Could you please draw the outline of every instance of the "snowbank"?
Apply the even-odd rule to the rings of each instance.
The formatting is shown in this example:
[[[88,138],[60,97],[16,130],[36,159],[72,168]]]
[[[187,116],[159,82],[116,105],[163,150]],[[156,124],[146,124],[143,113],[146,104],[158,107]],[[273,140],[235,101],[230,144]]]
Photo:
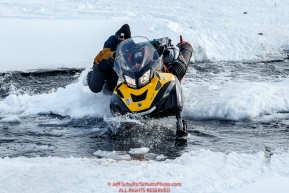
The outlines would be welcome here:
[[[40,69],[71,68],[85,68],[91,66],[93,59],[102,47],[105,40],[119,29],[122,24],[127,23],[131,26],[133,36],[141,35],[153,39],[167,36],[171,38],[175,44],[179,41],[179,35],[183,35],[184,39],[193,44],[194,52],[191,62],[212,61],[237,61],[270,60],[281,59],[285,57],[284,50],[289,50],[289,39],[288,35],[289,25],[288,3],[278,0],[273,2],[269,0],[261,1],[232,1],[224,0],[219,2],[211,0],[190,2],[183,0],[176,1],[172,4],[164,0],[156,2],[151,0],[147,1],[130,1],[124,0],[120,3],[116,1],[92,1],[55,0],[51,1],[43,0],[36,3],[31,0],[25,2],[14,0],[15,1],[0,0],[0,23],[2,27],[0,33],[1,38],[0,51],[1,55],[0,62],[1,67],[0,72],[15,71],[28,71]]]
[[[69,159],[51,157],[45,158],[24,158],[0,159],[0,172],[1,190],[5,192],[78,192],[119,192],[120,188],[126,189],[128,193],[130,187],[139,190],[142,188],[167,188],[172,192],[196,192],[194,193],[227,192],[235,193],[242,192],[263,192],[270,193],[281,192],[285,193],[289,187],[289,154],[285,153],[272,156],[270,160],[265,159],[263,152],[252,154],[242,154],[232,153],[226,154],[204,150],[185,153],[180,157],[174,160],[167,160],[162,162],[152,161],[118,161],[107,159],[67,158]],[[176,183],[175,186],[165,186],[155,185],[158,183]],[[151,184],[151,186],[145,184]]]

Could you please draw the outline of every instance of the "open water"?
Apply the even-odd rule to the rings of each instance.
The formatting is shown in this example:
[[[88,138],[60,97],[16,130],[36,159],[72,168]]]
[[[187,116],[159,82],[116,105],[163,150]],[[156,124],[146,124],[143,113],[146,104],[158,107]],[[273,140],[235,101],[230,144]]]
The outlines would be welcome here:
[[[155,119],[138,120],[138,124],[129,123],[121,125],[117,135],[113,135],[109,126],[111,122],[106,118],[92,118],[74,119],[53,114],[46,114],[32,116],[22,117],[20,123],[10,123],[0,122],[0,157],[17,157],[21,156],[30,157],[46,156],[69,157],[102,157],[94,153],[98,151],[109,152],[113,151],[126,152],[132,148],[149,147],[150,149],[143,159],[155,159],[159,155],[172,159],[187,151],[201,149],[208,149],[212,151],[225,152],[251,153],[262,151],[271,154],[289,150],[289,119],[265,120],[256,121],[244,120],[237,121],[215,120],[197,120],[187,119],[189,135],[187,143],[176,143],[174,139],[175,117]],[[283,78],[289,78],[289,62],[260,63],[206,63],[192,64],[189,69],[186,78],[198,81],[220,76],[225,72],[233,80],[242,81],[242,80],[258,82]],[[0,101],[4,99],[11,93],[33,95],[43,93],[50,93],[60,87],[76,82],[82,69],[62,69],[55,71],[41,71],[28,73],[14,72],[0,75]],[[279,112],[285,114],[289,112]]]

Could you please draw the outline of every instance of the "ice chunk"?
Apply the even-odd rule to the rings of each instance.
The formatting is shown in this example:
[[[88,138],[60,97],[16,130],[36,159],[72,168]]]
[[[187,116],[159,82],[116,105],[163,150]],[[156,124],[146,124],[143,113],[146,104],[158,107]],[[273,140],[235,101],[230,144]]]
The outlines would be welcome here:
[[[7,117],[0,120],[0,122],[17,123],[20,123],[22,121],[17,117],[19,116],[13,115],[8,117]]]
[[[117,160],[128,160],[130,159],[130,155],[129,155],[124,151],[103,151],[99,150],[92,154],[98,157],[105,158],[107,158]]]
[[[144,154],[148,152],[149,150],[149,148],[145,147],[141,147],[143,148],[131,148],[129,152],[128,153],[133,155],[140,154]]]

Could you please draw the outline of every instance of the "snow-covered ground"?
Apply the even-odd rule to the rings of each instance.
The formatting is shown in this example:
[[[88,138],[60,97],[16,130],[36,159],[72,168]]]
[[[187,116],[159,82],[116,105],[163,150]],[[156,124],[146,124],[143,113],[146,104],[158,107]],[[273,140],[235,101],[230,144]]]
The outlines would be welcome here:
[[[0,72],[7,71],[28,70],[41,68],[46,69],[65,67],[85,68],[91,65],[94,57],[102,47],[105,40],[119,29],[122,24],[127,23],[131,26],[132,36],[145,36],[151,39],[169,36],[176,45],[179,39],[179,35],[183,35],[184,39],[192,44],[194,49],[194,55],[191,61],[236,61],[269,60],[284,58],[284,49],[289,51],[289,15],[288,10],[289,2],[279,0],[273,1],[269,0],[259,1],[250,0],[244,1],[233,1],[223,0],[217,2],[213,0],[197,0],[193,2],[182,0],[172,2],[164,1],[130,1],[124,0],[120,2],[108,0],[81,0],[77,1],[73,0],[30,0],[26,1],[16,0],[0,0],[0,35],[1,39],[0,48]]]
[[[194,51],[192,62],[208,61],[249,61],[282,59],[285,55],[284,50],[289,50],[289,2],[278,0],[248,1],[226,0],[217,1],[209,0],[197,0],[192,2],[181,0],[172,2],[163,0],[159,1],[61,0],[26,0],[0,0],[0,72],[19,71],[27,71],[43,69],[74,68],[87,68],[91,66],[93,59],[102,47],[105,40],[119,29],[122,24],[127,23],[131,26],[132,36],[145,36],[151,39],[169,36],[176,45],[180,34],[193,45]],[[139,190],[148,192],[149,188],[169,188],[170,192],[266,192],[270,193],[289,192],[289,156],[286,152],[273,155],[270,159],[264,157],[264,153],[246,154],[212,152],[207,149],[185,153],[175,160],[157,161],[128,161],[129,156],[124,154],[124,160],[76,158],[26,158],[22,157],[0,159],[0,192],[119,192],[121,188]],[[229,120],[258,119],[261,114],[276,116],[278,111],[289,111],[289,80],[280,78],[276,81],[254,82],[234,82],[226,79],[225,75],[209,82],[194,84],[185,80],[184,85],[186,100],[193,98],[184,109],[184,116],[197,119],[225,119]],[[90,116],[102,117],[108,107],[109,99],[101,94],[94,94],[78,82],[50,93],[32,96],[11,94],[0,102],[0,110],[1,122],[21,122],[21,117],[33,114],[52,112],[56,114],[78,118]],[[143,182],[182,183],[180,187],[138,186],[108,186],[108,182]],[[197,96],[195,90],[203,90]],[[95,152],[104,155],[110,152]],[[80,79],[86,74],[82,72]]]
[[[289,154],[273,155],[270,161],[265,159],[262,152],[252,155],[231,153],[227,155],[222,153],[214,152],[207,150],[201,150],[199,151],[185,153],[179,158],[163,162],[133,161],[116,161],[108,159],[93,159],[67,158],[69,159],[51,157],[47,158],[32,158],[30,159],[21,157],[12,159],[6,158],[0,160],[0,169],[1,173],[0,178],[0,192],[41,192],[45,193],[58,192],[109,192],[113,193],[120,192],[120,188],[125,188],[128,193],[130,188],[140,190],[141,193],[143,187],[147,193],[147,188],[169,188],[170,192],[175,193],[186,192],[203,193],[207,192],[252,193],[262,192],[269,193],[287,193],[289,188]],[[172,183],[182,183],[178,186],[140,185],[145,182],[149,183],[153,182]],[[121,181],[120,185],[116,184]],[[108,183],[112,183],[109,187]]]

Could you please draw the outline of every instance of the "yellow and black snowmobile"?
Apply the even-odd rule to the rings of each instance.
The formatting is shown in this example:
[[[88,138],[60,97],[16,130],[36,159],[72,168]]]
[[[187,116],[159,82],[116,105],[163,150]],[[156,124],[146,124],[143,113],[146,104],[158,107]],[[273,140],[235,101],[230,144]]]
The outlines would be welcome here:
[[[176,140],[186,140],[187,134],[187,127],[185,121],[182,119],[181,114],[184,103],[184,98],[180,82],[186,72],[188,63],[192,55],[192,46],[185,42],[181,42],[176,46],[171,45],[171,40],[168,38],[162,38],[149,41],[148,39],[141,37],[137,37],[128,39],[120,43],[116,51],[116,55],[114,63],[114,69],[118,75],[123,81],[115,87],[110,104],[110,108],[113,113],[118,113],[122,114],[129,113],[134,113],[140,115],[146,115],[156,117],[170,116],[175,115],[177,120]]]

